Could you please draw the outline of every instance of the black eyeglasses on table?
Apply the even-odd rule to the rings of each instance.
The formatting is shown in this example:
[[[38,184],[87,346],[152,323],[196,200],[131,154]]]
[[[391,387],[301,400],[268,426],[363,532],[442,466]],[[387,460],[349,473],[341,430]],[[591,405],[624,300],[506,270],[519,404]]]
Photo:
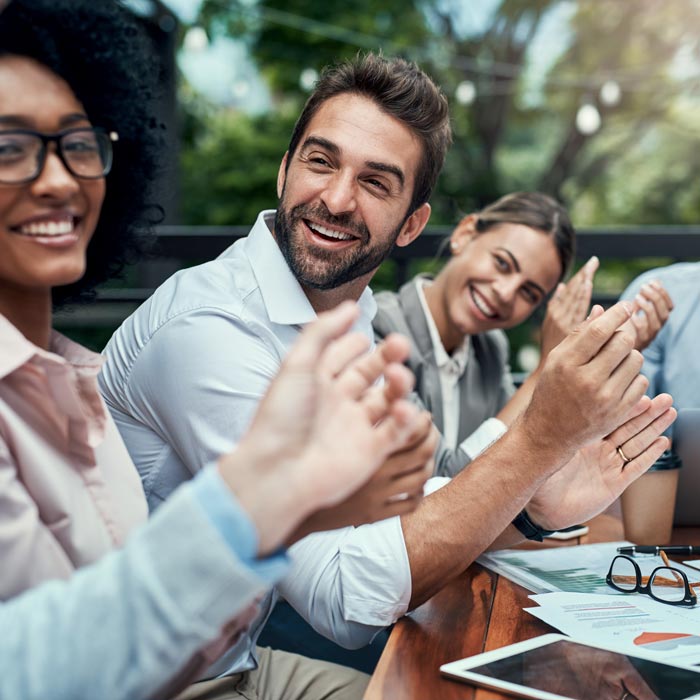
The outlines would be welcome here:
[[[632,593],[636,592],[649,595],[653,599],[663,603],[674,605],[693,606],[697,604],[697,597],[693,589],[700,586],[700,582],[690,583],[685,573],[677,568],[670,566],[668,560],[662,552],[665,565],[655,568],[649,576],[643,576],[638,564],[630,557],[623,555],[617,555],[613,560],[606,578],[606,583],[616,590],[627,593]]]

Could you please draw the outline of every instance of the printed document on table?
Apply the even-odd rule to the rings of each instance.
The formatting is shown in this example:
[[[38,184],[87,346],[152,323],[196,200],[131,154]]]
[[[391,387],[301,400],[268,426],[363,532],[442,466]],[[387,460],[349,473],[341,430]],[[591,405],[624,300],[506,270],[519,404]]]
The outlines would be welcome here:
[[[478,563],[536,593],[560,592],[583,593],[593,593],[607,595],[616,593],[604,581],[619,546],[629,545],[629,542],[614,542],[534,550],[509,549],[486,553],[477,559]],[[655,568],[663,565],[661,558],[654,556],[638,556],[633,558],[639,565],[643,575],[648,575]],[[690,581],[700,581],[699,571],[677,563],[673,565],[686,572]]]
[[[608,644],[627,652],[643,649],[659,657],[659,661],[674,661],[689,664],[700,664],[700,608],[686,608],[659,603],[642,594],[602,595],[574,593],[550,593],[530,596],[540,607],[524,609],[529,613],[568,635],[581,640]]]
[[[583,593],[596,593],[609,594],[611,589],[605,584],[605,577],[618,547],[631,544],[627,542],[608,543],[560,547],[537,550],[508,549],[486,553],[477,559],[478,563],[536,593],[564,591]]]

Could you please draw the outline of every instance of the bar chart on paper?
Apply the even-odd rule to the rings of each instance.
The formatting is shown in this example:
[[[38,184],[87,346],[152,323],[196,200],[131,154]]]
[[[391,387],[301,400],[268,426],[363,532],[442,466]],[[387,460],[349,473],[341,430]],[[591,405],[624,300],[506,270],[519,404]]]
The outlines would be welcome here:
[[[539,550],[503,550],[482,555],[477,561],[484,566],[537,593],[564,591],[574,593],[585,593],[608,594],[612,592],[605,582],[605,577],[618,547],[625,543],[616,542]]]

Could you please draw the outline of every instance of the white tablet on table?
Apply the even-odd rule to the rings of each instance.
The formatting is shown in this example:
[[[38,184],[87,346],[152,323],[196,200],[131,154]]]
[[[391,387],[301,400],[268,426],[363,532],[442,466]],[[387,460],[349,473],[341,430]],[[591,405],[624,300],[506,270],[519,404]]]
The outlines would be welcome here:
[[[565,635],[548,634],[499,649],[443,665],[440,669],[444,675],[476,685],[493,689],[518,697],[539,700],[700,700],[700,667],[659,662],[657,658],[641,650],[633,655],[615,651],[605,646],[575,641]]]

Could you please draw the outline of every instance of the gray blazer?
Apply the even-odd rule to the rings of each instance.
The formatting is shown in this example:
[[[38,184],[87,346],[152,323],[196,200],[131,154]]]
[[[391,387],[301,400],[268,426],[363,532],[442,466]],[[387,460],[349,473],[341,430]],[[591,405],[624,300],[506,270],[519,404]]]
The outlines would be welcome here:
[[[442,394],[438,368],[428,326],[420,301],[415,278],[400,288],[398,293],[382,292],[375,294],[378,310],[373,323],[376,337],[380,339],[392,332],[398,332],[411,339],[411,352],[406,364],[416,376],[415,390],[425,406],[432,414],[435,425],[442,432],[444,428]],[[505,333],[499,329],[472,336],[466,369],[459,383],[461,406],[458,435],[459,442],[467,438],[486,420],[495,416],[506,403],[515,389],[508,365],[509,345]]]

